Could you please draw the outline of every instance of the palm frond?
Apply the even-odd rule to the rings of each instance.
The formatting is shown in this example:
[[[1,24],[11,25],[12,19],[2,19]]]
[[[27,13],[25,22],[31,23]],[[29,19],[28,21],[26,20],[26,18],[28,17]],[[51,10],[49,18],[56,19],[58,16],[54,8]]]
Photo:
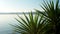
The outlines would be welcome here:
[[[15,26],[13,25],[15,27],[14,31],[18,32],[18,33],[21,33],[21,34],[42,34],[44,32],[44,27],[46,26],[44,25],[46,21],[45,19],[43,19],[45,17],[41,15],[40,17],[37,13],[33,15],[32,12],[29,14],[29,16],[27,16],[26,14],[23,15],[25,16],[25,19],[22,18],[18,15],[19,19],[21,19],[22,21],[19,20],[17,18],[15,18],[19,22],[18,25],[15,25]],[[28,18],[29,17],[29,18]],[[26,20],[25,20],[26,19]]]
[[[46,1],[43,1],[45,2],[41,4],[44,6],[41,6],[44,11],[45,12],[40,11],[36,9],[36,13],[37,11],[40,15],[41,14],[45,16],[45,18],[48,18],[45,20],[48,20],[50,25],[49,27],[51,28],[50,31],[49,30],[49,29],[47,30],[51,33],[50,34],[52,33],[57,34],[59,33],[60,30],[59,27],[60,25],[57,23],[60,23],[59,21],[60,19],[60,13],[59,9],[60,11],[59,4],[59,0],[56,0],[56,2],[55,4],[53,0],[48,1],[50,2]],[[57,30],[59,29],[59,31]],[[44,21],[43,20],[43,22],[44,22]],[[52,30],[51,31],[51,29],[52,29]],[[57,33],[57,31],[58,31],[58,32]],[[48,34],[49,34],[49,33],[48,33]]]

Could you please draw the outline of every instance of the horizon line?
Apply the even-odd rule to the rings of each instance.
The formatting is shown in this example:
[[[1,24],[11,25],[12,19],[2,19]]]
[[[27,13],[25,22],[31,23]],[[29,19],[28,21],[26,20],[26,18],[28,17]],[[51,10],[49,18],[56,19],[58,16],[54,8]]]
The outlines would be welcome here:
[[[8,13],[0,13],[1,14],[21,14],[25,13],[26,14],[30,14],[31,12],[12,12]],[[31,14],[36,14],[36,12],[32,12],[33,13]]]

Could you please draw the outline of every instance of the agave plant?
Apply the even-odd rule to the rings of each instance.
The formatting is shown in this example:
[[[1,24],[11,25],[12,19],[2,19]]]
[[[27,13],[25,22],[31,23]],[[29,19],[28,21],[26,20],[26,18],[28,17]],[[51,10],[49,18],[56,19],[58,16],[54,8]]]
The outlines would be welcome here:
[[[55,34],[60,34],[60,11],[59,0],[56,0],[56,3],[53,2],[55,1],[51,0],[48,2],[49,1],[44,1],[43,6],[41,6],[44,11],[42,12],[38,10],[36,10],[38,13],[44,15],[45,19],[46,17],[50,23],[51,27],[51,30],[48,31]]]
[[[18,15],[19,19],[21,19],[21,21],[16,18],[15,18],[18,22],[19,25],[12,25],[15,27],[14,31],[22,34],[43,34],[47,31],[45,30],[48,30],[47,26],[48,27],[46,22],[48,22],[44,17],[43,15],[38,16],[40,15],[38,14],[37,13],[33,15],[32,12],[28,15],[30,16],[28,16],[25,14],[24,13],[25,18],[26,19],[24,19]]]

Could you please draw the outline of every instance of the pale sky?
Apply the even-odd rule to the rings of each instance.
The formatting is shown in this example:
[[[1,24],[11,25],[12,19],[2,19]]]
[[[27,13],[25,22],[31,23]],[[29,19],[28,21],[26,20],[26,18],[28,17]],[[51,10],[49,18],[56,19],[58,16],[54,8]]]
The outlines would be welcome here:
[[[43,1],[39,0],[0,0],[0,12],[26,12],[36,9],[34,8],[39,9],[40,6],[38,5]]]
[[[43,0],[0,0],[0,13],[3,12],[5,13],[6,11],[6,13],[11,12],[28,12],[33,10],[36,9],[42,10],[39,5],[43,3]],[[55,0],[54,1],[55,3]]]

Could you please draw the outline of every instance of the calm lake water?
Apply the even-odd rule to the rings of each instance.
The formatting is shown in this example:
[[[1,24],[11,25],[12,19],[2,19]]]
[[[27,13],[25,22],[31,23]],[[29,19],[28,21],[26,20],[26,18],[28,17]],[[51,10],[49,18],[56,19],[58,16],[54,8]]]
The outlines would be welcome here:
[[[12,25],[17,24],[17,21],[13,18],[18,18],[17,15],[11,15],[13,14],[9,15],[11,14],[5,15],[7,14],[3,15],[5,14],[1,15],[0,16],[0,34],[12,34],[13,30],[13,26],[9,25],[12,24],[14,24]],[[19,15],[22,17],[23,17],[23,15]]]

